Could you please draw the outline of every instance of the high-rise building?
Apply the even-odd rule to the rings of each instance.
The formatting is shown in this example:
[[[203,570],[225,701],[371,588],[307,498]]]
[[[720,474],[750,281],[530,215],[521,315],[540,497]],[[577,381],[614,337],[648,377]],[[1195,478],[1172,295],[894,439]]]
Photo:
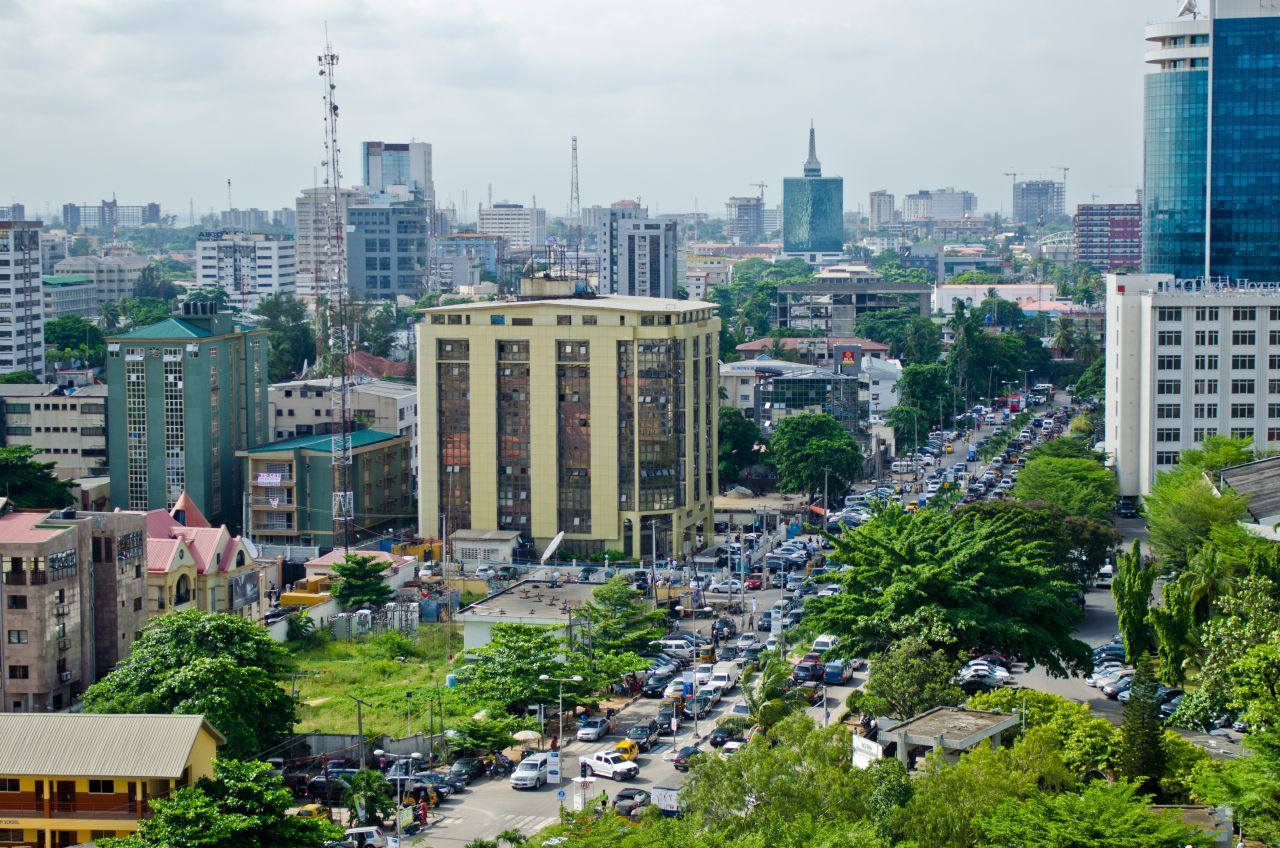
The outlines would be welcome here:
[[[1280,449],[1280,282],[1215,279],[1178,280],[1171,275],[1132,275],[1107,276],[1106,325],[1107,336],[1105,441],[1107,454],[1114,458],[1122,496],[1147,495],[1156,473],[1177,463],[1180,451],[1198,446],[1210,435],[1252,437],[1256,450]]]
[[[335,226],[343,228],[344,238],[347,210],[353,206],[368,205],[368,196],[356,190],[344,188],[337,193],[336,221],[332,198],[336,194],[325,188],[303,189],[296,203],[296,288],[298,297],[312,300],[318,295],[326,295],[337,276],[337,262],[343,258],[331,250]]]
[[[402,186],[413,196],[435,208],[435,192],[432,171],[432,144],[419,142],[393,143],[366,141],[362,146],[363,183],[369,193],[385,193],[397,186]]]
[[[759,241],[764,235],[764,202],[762,197],[730,197],[726,204],[725,219],[725,234],[728,239],[737,242],[750,242]]]
[[[225,210],[220,213],[220,226],[225,229],[252,230],[262,230],[270,223],[269,212],[257,208],[241,209],[233,209]]]
[[[71,233],[92,229],[109,229],[120,226],[125,227],[138,227],[161,223],[161,213],[159,204],[154,202],[141,205],[127,206],[119,205],[116,200],[104,201],[97,206],[68,204],[64,204],[62,211],[63,224]]]
[[[511,252],[524,253],[543,248],[546,240],[546,214],[543,208],[527,208],[520,204],[501,203],[490,206],[483,206],[479,208],[477,232],[504,237]]]
[[[285,207],[271,212],[271,226],[279,228],[296,229],[297,221],[297,214],[295,208]]]
[[[0,274],[6,284],[0,290],[0,373],[28,371],[43,376],[45,368],[45,359],[41,252],[40,247],[40,221],[0,221]]]
[[[904,198],[903,221],[942,221],[962,219],[975,214],[977,210],[976,195],[971,192],[948,187],[934,190],[921,190]]]
[[[25,221],[25,205],[18,203],[0,206],[0,221]]]
[[[633,296],[674,297],[677,281],[677,228],[674,221],[660,221],[638,216],[635,208],[620,208],[615,205],[603,219],[596,240],[599,262],[599,289],[603,293]]]
[[[377,203],[365,206],[353,206],[347,210],[347,278],[351,296],[359,300],[395,300],[399,295],[416,301],[429,287],[431,257],[429,240],[431,207],[419,199],[405,202]]]
[[[196,281],[198,285],[222,288],[228,293],[229,303],[242,313],[252,311],[263,298],[279,295],[294,295],[296,287],[296,242],[292,239],[264,234],[233,231],[211,231],[198,234],[196,248]]]
[[[869,224],[874,229],[878,229],[892,225],[895,220],[895,196],[885,190],[878,190],[870,193],[869,204]]]
[[[710,538],[717,481],[717,369],[719,320],[711,303],[604,295],[435,307],[417,327],[420,425],[420,528],[430,536],[457,530],[517,531],[526,541],[542,547],[563,531],[562,557],[618,550],[629,558],[682,556],[699,548],[699,535]]]
[[[1142,209],[1139,203],[1117,203],[1113,204],[1079,204],[1075,218],[1076,261],[1086,264],[1101,272],[1136,271],[1141,267],[1142,249]]]
[[[107,339],[108,419],[113,422],[108,435],[112,504],[125,510],[171,509],[185,490],[202,506],[212,522],[241,526],[242,466],[235,452],[256,447],[268,441],[267,399],[268,331],[244,326],[206,302],[184,303],[181,314],[153,325]]]
[[[1065,215],[1065,184],[1051,180],[1027,180],[1014,183],[1013,190],[1013,223],[1042,226]]]
[[[1148,25],[1145,38],[1154,45],[1145,56],[1152,70],[1144,79],[1145,109],[1143,271],[1187,278],[1206,276],[1269,281],[1280,280],[1280,260],[1274,248],[1280,237],[1280,187],[1275,174],[1272,119],[1280,86],[1280,7],[1255,0],[1215,0],[1207,18],[1186,14],[1177,20]]]
[[[843,179],[836,177],[822,177],[821,164],[816,155],[815,129],[811,126],[809,133],[809,152],[800,178],[784,178],[784,200],[783,253],[804,258],[812,264],[826,264],[839,259],[843,254]]]
[[[497,275],[505,253],[505,246],[503,237],[481,233],[453,233],[446,236],[434,238],[432,242],[433,253],[437,261],[461,258],[472,258],[478,261],[483,272],[492,275]]]

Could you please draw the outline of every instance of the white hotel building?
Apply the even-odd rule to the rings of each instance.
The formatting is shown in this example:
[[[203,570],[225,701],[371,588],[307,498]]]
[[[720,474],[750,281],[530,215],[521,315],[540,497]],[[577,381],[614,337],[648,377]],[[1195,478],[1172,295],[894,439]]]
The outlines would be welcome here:
[[[1177,460],[1180,451],[1197,446],[1209,435],[1251,436],[1259,449],[1280,447],[1280,282],[1264,283],[1219,279],[1175,280],[1171,275],[1107,275],[1105,448],[1117,470],[1121,496],[1147,495],[1157,471],[1168,470]]]

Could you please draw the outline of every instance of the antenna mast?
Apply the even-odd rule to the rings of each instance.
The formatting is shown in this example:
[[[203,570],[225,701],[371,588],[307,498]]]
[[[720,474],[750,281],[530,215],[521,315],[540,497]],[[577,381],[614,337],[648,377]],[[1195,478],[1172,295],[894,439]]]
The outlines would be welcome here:
[[[341,183],[340,150],[337,133],[338,106],[335,101],[335,70],[338,60],[328,39],[326,26],[325,53],[319,57],[320,73],[325,85],[325,172],[327,236],[325,250],[330,278],[326,301],[317,303],[317,312],[328,309],[329,366],[324,372],[332,375],[336,370],[337,382],[331,393],[331,403],[337,414],[331,445],[333,477],[332,512],[334,546],[349,552],[353,527],[353,494],[351,486],[352,452],[347,366],[351,340],[351,317],[349,313],[344,239],[345,223],[341,206]]]
[[[582,215],[580,203],[579,184],[578,153],[576,134],[571,140],[571,180],[568,222],[570,230],[570,245],[575,253],[579,250],[582,240]]]

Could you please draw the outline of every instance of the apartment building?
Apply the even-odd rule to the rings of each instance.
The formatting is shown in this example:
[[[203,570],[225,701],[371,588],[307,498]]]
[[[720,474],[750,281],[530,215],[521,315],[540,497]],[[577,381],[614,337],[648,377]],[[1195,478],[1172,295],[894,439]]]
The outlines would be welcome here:
[[[354,206],[368,205],[370,201],[367,195],[354,189],[345,188],[335,191],[325,188],[303,189],[295,203],[296,251],[296,269],[295,284],[297,297],[308,300],[328,293],[339,272],[338,263],[344,261],[344,252],[332,252],[329,248],[330,240],[334,237],[336,228],[345,226],[347,210]]]
[[[128,254],[113,253],[103,256],[66,257],[53,266],[53,275],[60,277],[70,275],[91,277],[96,291],[98,308],[105,302],[134,296],[136,287],[143,270],[151,263],[147,257]]]
[[[518,531],[527,543],[543,546],[563,531],[562,551],[578,556],[615,549],[631,556],[682,556],[696,549],[698,534],[710,532],[717,484],[717,349],[720,322],[714,304],[647,297],[587,296],[445,306],[429,310],[417,328],[421,457],[419,521],[423,533],[437,536],[460,529]]]
[[[1280,283],[1256,283],[1222,278],[1179,280],[1170,275],[1107,275],[1105,447],[1116,468],[1122,496],[1146,495],[1157,472],[1174,466],[1181,450],[1196,447],[1209,435],[1251,436],[1258,450],[1273,450],[1280,447]]]
[[[540,208],[526,208],[522,204],[500,203],[489,206],[483,206],[479,208],[477,231],[484,234],[503,237],[510,251],[526,253],[543,248],[546,237],[546,211]]]
[[[640,217],[634,209],[620,208],[616,204],[603,219],[597,237],[597,247],[599,258],[599,288],[602,293],[632,296],[674,297],[677,278],[677,230],[674,221],[661,221]]]
[[[1142,208],[1140,203],[1092,204],[1079,204],[1074,222],[1076,260],[1102,272],[1137,271],[1142,265]]]
[[[65,316],[74,315],[95,320],[99,315],[100,307],[96,285],[92,277],[82,274],[70,274],[68,275],[42,275],[42,293],[44,316],[44,321],[52,321]]]
[[[36,461],[55,463],[54,472],[61,480],[104,474],[107,468],[107,385],[91,385],[69,390],[50,384],[0,384],[0,445],[8,447],[21,445],[33,448],[37,452]]]
[[[0,221],[0,373],[29,371],[42,376],[45,369],[43,330],[44,325],[40,241],[40,222]]]
[[[271,384],[268,388],[269,424],[273,440],[283,440],[303,436],[326,434],[335,432],[334,389],[338,384],[336,377]],[[350,383],[348,396],[354,420],[371,429],[408,437],[411,443],[412,469],[416,476],[418,467],[418,396],[416,384],[355,377]]]
[[[197,286],[222,288],[227,292],[229,304],[238,311],[249,312],[265,297],[295,294],[297,265],[296,244],[293,239],[261,233],[223,230],[203,232],[197,236],[195,269]]]

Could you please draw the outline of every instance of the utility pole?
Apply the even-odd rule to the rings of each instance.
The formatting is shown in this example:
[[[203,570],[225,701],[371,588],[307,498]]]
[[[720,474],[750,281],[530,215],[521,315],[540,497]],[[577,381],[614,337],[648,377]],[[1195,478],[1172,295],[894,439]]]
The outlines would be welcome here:
[[[347,697],[354,701],[357,707],[357,732],[359,739],[359,765],[362,770],[366,765],[366,741],[363,734],[362,713],[362,706],[368,706],[368,704],[356,696],[348,695]]]

